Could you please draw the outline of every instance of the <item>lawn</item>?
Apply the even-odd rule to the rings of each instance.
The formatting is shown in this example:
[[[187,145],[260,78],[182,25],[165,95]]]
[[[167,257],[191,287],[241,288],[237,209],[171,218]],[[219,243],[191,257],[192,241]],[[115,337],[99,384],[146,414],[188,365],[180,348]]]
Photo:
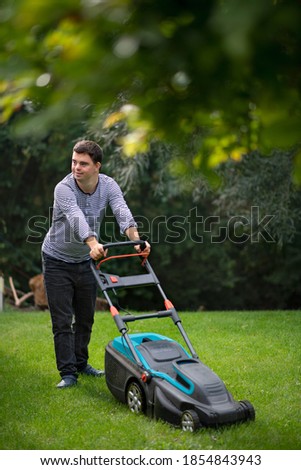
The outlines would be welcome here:
[[[59,378],[55,365],[51,326],[48,312],[25,312],[12,310],[0,313],[0,398],[1,402],[0,419],[0,449],[80,449],[84,450],[103,449],[157,449],[180,450],[199,449],[208,450],[230,449],[234,450],[301,449],[301,350],[300,346],[301,330],[301,311],[212,312],[182,313],[181,318],[192,342],[201,359],[218,374],[236,399],[248,399],[256,409],[255,421],[218,429],[202,429],[193,434],[184,432],[163,422],[152,420],[142,415],[131,414],[126,405],[118,403],[107,389],[104,378],[81,377],[78,386],[63,390],[55,389]],[[90,348],[90,362],[97,367],[103,367],[105,344],[119,334],[109,314],[97,312]],[[154,331],[171,337],[180,342],[178,331],[170,319],[155,320],[151,319],[130,324],[131,332]]]

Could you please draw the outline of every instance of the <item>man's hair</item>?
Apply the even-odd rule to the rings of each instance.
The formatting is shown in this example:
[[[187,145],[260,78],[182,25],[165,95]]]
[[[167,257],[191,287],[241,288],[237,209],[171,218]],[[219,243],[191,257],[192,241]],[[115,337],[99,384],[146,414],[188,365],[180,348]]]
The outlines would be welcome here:
[[[103,152],[101,148],[96,142],[88,140],[82,140],[78,142],[77,142],[73,148],[73,151],[80,154],[87,154],[90,156],[94,163],[100,162],[101,164],[103,156]]]

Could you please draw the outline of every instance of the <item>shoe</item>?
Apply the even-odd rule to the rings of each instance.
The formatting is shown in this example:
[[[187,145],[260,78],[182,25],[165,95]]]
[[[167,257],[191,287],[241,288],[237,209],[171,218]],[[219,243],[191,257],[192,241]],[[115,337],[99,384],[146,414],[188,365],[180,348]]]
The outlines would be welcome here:
[[[100,377],[104,375],[105,373],[104,371],[95,369],[95,368],[88,364],[87,365],[84,369],[83,369],[79,371],[79,373],[84,374],[89,376]]]
[[[76,376],[72,375],[65,375],[67,376],[63,376],[61,381],[57,386],[57,388],[61,389],[69,387],[76,385],[77,385],[77,380]]]

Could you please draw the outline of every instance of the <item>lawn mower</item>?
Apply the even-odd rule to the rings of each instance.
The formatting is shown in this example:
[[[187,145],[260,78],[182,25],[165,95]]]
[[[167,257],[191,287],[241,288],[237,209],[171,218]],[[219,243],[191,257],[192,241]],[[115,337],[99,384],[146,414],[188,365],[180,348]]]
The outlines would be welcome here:
[[[93,262],[91,266],[99,287],[108,303],[111,314],[121,335],[108,343],[105,350],[105,373],[106,383],[113,396],[122,403],[127,403],[130,410],[136,413],[144,413],[151,418],[163,420],[185,431],[195,432],[198,428],[232,424],[255,419],[255,409],[248,400],[235,401],[221,379],[199,359],[182,324],[180,317],[173,304],[166,296],[148,259],[138,253],[126,253],[108,256],[97,262]],[[156,312],[120,314],[121,308],[114,305],[112,297],[118,297],[117,290],[140,286],[155,286],[163,300],[164,309]],[[128,323],[153,318],[160,319],[170,317],[183,338],[185,347],[171,338],[152,332],[128,334]],[[143,273],[127,276],[121,276],[103,271],[103,265],[111,260],[133,256],[141,258]],[[140,245],[142,252],[145,245],[143,240],[111,243],[104,245],[104,249]]]

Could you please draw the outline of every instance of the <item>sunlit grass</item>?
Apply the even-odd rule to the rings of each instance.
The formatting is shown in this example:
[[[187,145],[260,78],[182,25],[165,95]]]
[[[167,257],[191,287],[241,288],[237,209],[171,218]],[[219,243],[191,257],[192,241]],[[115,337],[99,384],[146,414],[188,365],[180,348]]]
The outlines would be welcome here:
[[[256,421],[217,429],[203,429],[193,434],[183,432],[163,422],[132,414],[125,405],[118,403],[110,393],[103,378],[80,377],[78,386],[64,390],[55,389],[60,376],[56,372],[50,319],[48,312],[9,312],[0,314],[1,333],[0,360],[0,449],[246,449],[301,449],[301,381],[300,377],[301,359],[300,346],[301,312],[202,312],[181,314],[182,321],[201,360],[214,370],[224,381],[236,400],[247,399],[254,405],[256,412]],[[104,346],[119,333],[108,313],[97,313],[90,348],[90,362],[97,367],[104,367]],[[170,319],[152,320],[131,323],[131,332],[144,331],[154,331],[171,337],[182,342],[178,332]]]

